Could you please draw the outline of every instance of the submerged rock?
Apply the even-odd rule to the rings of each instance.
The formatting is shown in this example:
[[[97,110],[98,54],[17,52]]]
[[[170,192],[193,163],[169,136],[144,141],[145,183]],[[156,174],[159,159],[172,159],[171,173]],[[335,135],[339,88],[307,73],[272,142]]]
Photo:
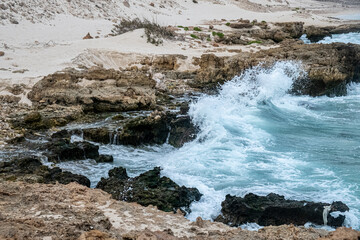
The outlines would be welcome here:
[[[114,199],[130,202],[136,202],[144,206],[152,205],[156,206],[161,210],[169,212],[172,211],[176,212],[178,208],[187,212],[190,212],[190,204],[194,201],[199,201],[202,195],[196,188],[188,188],[184,186],[180,186],[167,177],[160,177],[160,168],[157,167],[138,176],[133,178],[129,178],[126,172],[126,169],[119,167],[120,168],[115,168],[109,171],[109,179],[102,178],[96,187],[110,193]]]
[[[342,202],[335,202],[331,204],[304,201],[286,200],[283,196],[271,193],[266,196],[259,196],[251,193],[244,196],[244,198],[228,195],[226,197],[225,201],[222,202],[222,207],[221,214],[214,220],[225,223],[231,226],[238,226],[250,222],[254,222],[262,226],[277,225],[288,224],[303,225],[308,222],[320,225],[326,224],[333,227],[341,227],[345,219],[344,215],[340,214],[336,217],[330,214],[338,211],[342,213],[350,209]],[[328,211],[324,209],[328,207]],[[326,218],[323,218],[324,213]]]
[[[42,165],[41,161],[35,157],[27,157],[13,160],[8,162],[0,162],[0,179],[14,181],[23,181],[33,183],[54,183],[58,182],[62,184],[67,184],[71,182],[76,182],[80,184],[85,186],[90,187],[90,180],[84,176],[65,171],[62,171],[59,167],[50,168],[46,166]]]

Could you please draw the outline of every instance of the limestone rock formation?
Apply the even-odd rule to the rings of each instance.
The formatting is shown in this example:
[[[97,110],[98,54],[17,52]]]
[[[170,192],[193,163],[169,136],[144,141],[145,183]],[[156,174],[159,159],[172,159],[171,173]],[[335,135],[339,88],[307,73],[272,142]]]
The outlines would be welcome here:
[[[28,95],[29,99],[37,106],[46,106],[54,104],[65,106],[81,106],[85,112],[100,112],[123,111],[146,109],[152,108],[155,100],[155,82],[148,74],[137,71],[118,71],[111,69],[94,68],[84,71],[79,71],[71,69],[63,72],[59,72],[45,77],[34,86],[32,90]]]

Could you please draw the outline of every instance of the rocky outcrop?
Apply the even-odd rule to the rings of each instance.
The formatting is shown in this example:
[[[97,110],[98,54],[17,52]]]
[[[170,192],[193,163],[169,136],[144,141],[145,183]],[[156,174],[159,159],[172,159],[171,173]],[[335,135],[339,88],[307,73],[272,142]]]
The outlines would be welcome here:
[[[85,112],[100,112],[123,111],[146,109],[152,108],[155,100],[155,82],[148,74],[138,71],[117,71],[112,69],[92,68],[84,71],[79,71],[71,69],[63,72],[59,72],[45,77],[36,84],[28,95],[29,99],[38,107],[42,107],[54,104],[65,106],[81,106]]]
[[[80,184],[85,186],[90,187],[90,180],[84,176],[64,171],[57,167],[52,168],[42,165],[41,161],[35,157],[26,157],[24,158],[17,159],[7,162],[0,162],[0,179],[4,180],[17,181],[23,181],[33,183],[50,183],[54,184],[57,182],[63,184],[67,184],[71,182],[76,182]]]
[[[160,177],[160,168],[157,167],[134,178],[129,178],[126,172],[126,169],[119,167],[120,168],[115,168],[109,171],[109,179],[102,178],[96,187],[110,193],[114,199],[130,202],[136,202],[144,206],[154,205],[158,207],[158,209],[169,212],[175,212],[179,209],[185,209],[186,212],[190,212],[190,204],[194,201],[199,201],[201,197],[200,192],[195,188],[187,188],[184,186],[180,186],[167,177]]]
[[[48,107],[44,109],[38,109],[34,111],[19,112],[15,112],[10,114],[10,122],[13,128],[16,129],[42,130],[51,129],[49,128],[55,127],[64,126],[70,122],[78,118],[82,115],[82,109],[78,107],[74,106],[75,107],[70,107],[62,106],[55,104]]]
[[[115,132],[106,127],[101,127],[99,128],[90,128],[82,129],[83,134],[83,138],[87,140],[99,143],[107,144],[112,143],[113,139],[112,138]]]
[[[304,32],[307,36],[308,39],[312,42],[316,42],[321,40],[327,36],[331,36],[333,34],[338,34],[354,32],[359,32],[360,30],[360,24],[353,24],[349,25],[329,26],[323,27],[315,26],[311,25],[306,27]]]
[[[194,62],[201,68],[197,72],[194,81],[189,83],[192,86],[200,88],[214,87],[223,82],[231,79],[245,70],[264,62],[264,66],[273,64],[275,61],[284,60],[291,60],[301,62],[304,69],[307,73],[307,75],[294,84],[293,92],[297,94],[304,94],[313,96],[328,95],[342,95],[346,94],[345,84],[351,81],[358,81],[360,78],[360,46],[352,44],[347,44],[338,43],[334,44],[295,44],[285,45],[280,48],[274,48],[254,53],[244,53],[231,57],[219,57],[212,54],[207,54],[203,55]]]
[[[342,202],[333,202],[332,204],[311,202],[305,201],[287,200],[282,196],[272,193],[266,196],[259,196],[251,193],[244,196],[244,198],[228,195],[226,197],[225,201],[222,202],[222,206],[221,215],[216,218],[215,221],[219,221],[234,226],[238,226],[250,222],[255,222],[262,226],[277,225],[288,224],[303,225],[308,222],[311,222],[320,225],[326,224],[333,227],[341,227],[345,219],[345,215],[341,215],[335,217],[330,214],[338,211],[342,213],[350,209]],[[324,210],[325,212],[325,220],[324,217]],[[326,208],[329,208],[327,212]]]
[[[287,39],[299,39],[303,35],[304,31],[304,22],[291,22],[277,23],[269,24],[265,22],[253,22],[251,23],[247,20],[242,20],[242,21],[230,24],[229,27],[237,30],[225,34],[225,35],[221,37],[215,37],[215,41],[218,43],[229,44],[234,44],[247,45],[253,42],[258,42],[264,44],[270,44],[279,43]]]

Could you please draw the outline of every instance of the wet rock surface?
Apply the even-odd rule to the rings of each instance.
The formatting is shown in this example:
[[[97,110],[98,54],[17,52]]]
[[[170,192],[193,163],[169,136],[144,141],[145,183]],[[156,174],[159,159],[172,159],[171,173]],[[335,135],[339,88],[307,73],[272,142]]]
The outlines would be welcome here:
[[[131,120],[123,126],[123,129],[117,133],[118,136],[116,140],[116,144],[130,145],[137,146],[143,144],[164,144],[168,136],[169,130],[168,124],[170,115],[162,112],[155,111],[147,117],[139,117]]]
[[[94,145],[88,142],[75,142],[73,143],[68,139],[59,138],[61,139],[53,139],[49,142],[45,144],[42,150],[46,151],[45,155],[48,157],[48,161],[55,162],[55,163],[65,161],[79,160],[94,159],[98,159],[100,155],[98,151],[99,150],[99,146]]]
[[[226,197],[225,201],[222,202],[222,207],[221,214],[214,220],[228,224],[231,226],[238,226],[250,222],[255,222],[262,226],[289,224],[302,225],[308,222],[311,222],[320,225],[324,225],[324,217],[323,219],[324,207],[330,206],[329,210],[326,216],[327,225],[334,227],[341,227],[345,219],[345,215],[341,214],[334,218],[330,213],[338,211],[342,213],[350,209],[342,202],[335,202],[331,204],[304,201],[286,200],[283,196],[272,193],[266,196],[259,196],[251,193],[244,196],[244,198],[228,195]]]
[[[167,142],[171,145],[177,148],[183,146],[184,143],[194,140],[198,131],[196,127],[192,122],[190,117],[187,115],[187,112],[181,112],[176,113],[161,111],[155,111],[146,116],[141,116],[130,119],[126,119],[118,124],[117,130],[108,127],[90,128],[86,128],[81,130],[82,135],[85,140],[92,141],[104,144],[130,145],[133,146],[146,145],[163,144]]]
[[[119,167],[120,168],[115,168],[109,171],[109,179],[102,178],[96,187],[110,193],[114,199],[130,202],[136,202],[144,206],[154,205],[158,207],[158,209],[169,212],[173,211],[174,212],[179,209],[183,209],[187,212],[190,212],[189,206],[194,201],[199,201],[202,194],[195,188],[188,188],[184,186],[179,186],[169,178],[160,176],[160,168],[157,167],[138,176],[139,177],[129,178],[126,172],[126,169]]]
[[[54,184],[57,182],[63,184],[67,184],[71,182],[76,182],[80,184],[85,186],[90,187],[90,180],[84,176],[64,171],[57,167],[51,168],[43,165],[40,160],[35,157],[23,157],[25,158],[16,159],[6,162],[0,162],[0,178],[4,180],[13,181],[23,181],[33,183],[48,183]]]
[[[188,116],[181,116],[177,118],[176,118],[171,121],[170,126],[169,144],[175,147],[181,147],[186,143],[191,141],[195,139],[197,134],[199,130],[192,122],[190,117]]]

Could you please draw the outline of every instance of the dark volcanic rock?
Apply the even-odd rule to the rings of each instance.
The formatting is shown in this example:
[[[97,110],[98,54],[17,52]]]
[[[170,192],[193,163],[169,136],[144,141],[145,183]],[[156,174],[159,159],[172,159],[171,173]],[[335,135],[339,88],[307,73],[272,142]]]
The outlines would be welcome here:
[[[195,188],[187,188],[184,186],[180,186],[167,177],[160,177],[160,168],[157,167],[134,178],[129,178],[124,168],[118,167],[120,168],[115,168],[109,171],[109,179],[102,178],[96,187],[101,189],[111,194],[114,199],[130,202],[136,202],[144,206],[153,205],[157,206],[161,210],[169,212],[174,210],[174,213],[177,209],[184,208],[186,212],[190,212],[189,206],[194,201],[199,201],[202,194]]]
[[[24,181],[34,183],[54,183],[58,182],[62,184],[67,184],[71,182],[76,182],[85,186],[90,187],[90,180],[84,176],[61,170],[61,169],[57,167],[50,169],[49,167],[42,165],[41,161],[34,157],[25,157],[27,158],[16,159],[9,162],[0,162],[0,178],[5,180],[18,181]]]
[[[109,163],[114,161],[113,156],[109,155],[99,155],[99,156],[96,160],[95,158],[96,162],[101,163]]]
[[[139,117],[132,120],[125,124],[121,132],[119,132],[116,144],[130,145],[137,146],[143,144],[163,144],[165,143],[169,133],[169,126],[168,128],[169,120],[169,115],[155,111],[150,116],[146,117]]]
[[[225,201],[222,202],[222,214],[215,219],[215,221],[223,222],[232,226],[237,226],[249,222],[255,222],[263,226],[288,224],[303,225],[308,222],[310,222],[321,225],[324,224],[323,215],[325,205],[326,206],[330,206],[329,213],[337,211],[344,212],[350,210],[343,202],[335,202],[332,204],[311,202],[305,201],[286,200],[283,196],[272,193],[266,196],[260,196],[250,193],[243,198],[229,195],[227,195]],[[343,224],[345,217],[343,214],[336,218],[327,213],[327,225],[334,227],[339,227]]]
[[[99,147],[90,143],[86,142],[77,142],[71,143],[69,139],[54,139],[43,146],[43,149],[48,151],[47,155],[48,161],[55,162],[68,161],[75,160],[96,159],[100,156],[98,151]]]
[[[198,131],[198,130],[195,125],[191,122],[191,120],[189,116],[182,116],[171,121],[170,126],[171,127],[169,139],[169,144],[170,144],[175,147],[180,147],[184,145],[187,142],[194,140]]]

